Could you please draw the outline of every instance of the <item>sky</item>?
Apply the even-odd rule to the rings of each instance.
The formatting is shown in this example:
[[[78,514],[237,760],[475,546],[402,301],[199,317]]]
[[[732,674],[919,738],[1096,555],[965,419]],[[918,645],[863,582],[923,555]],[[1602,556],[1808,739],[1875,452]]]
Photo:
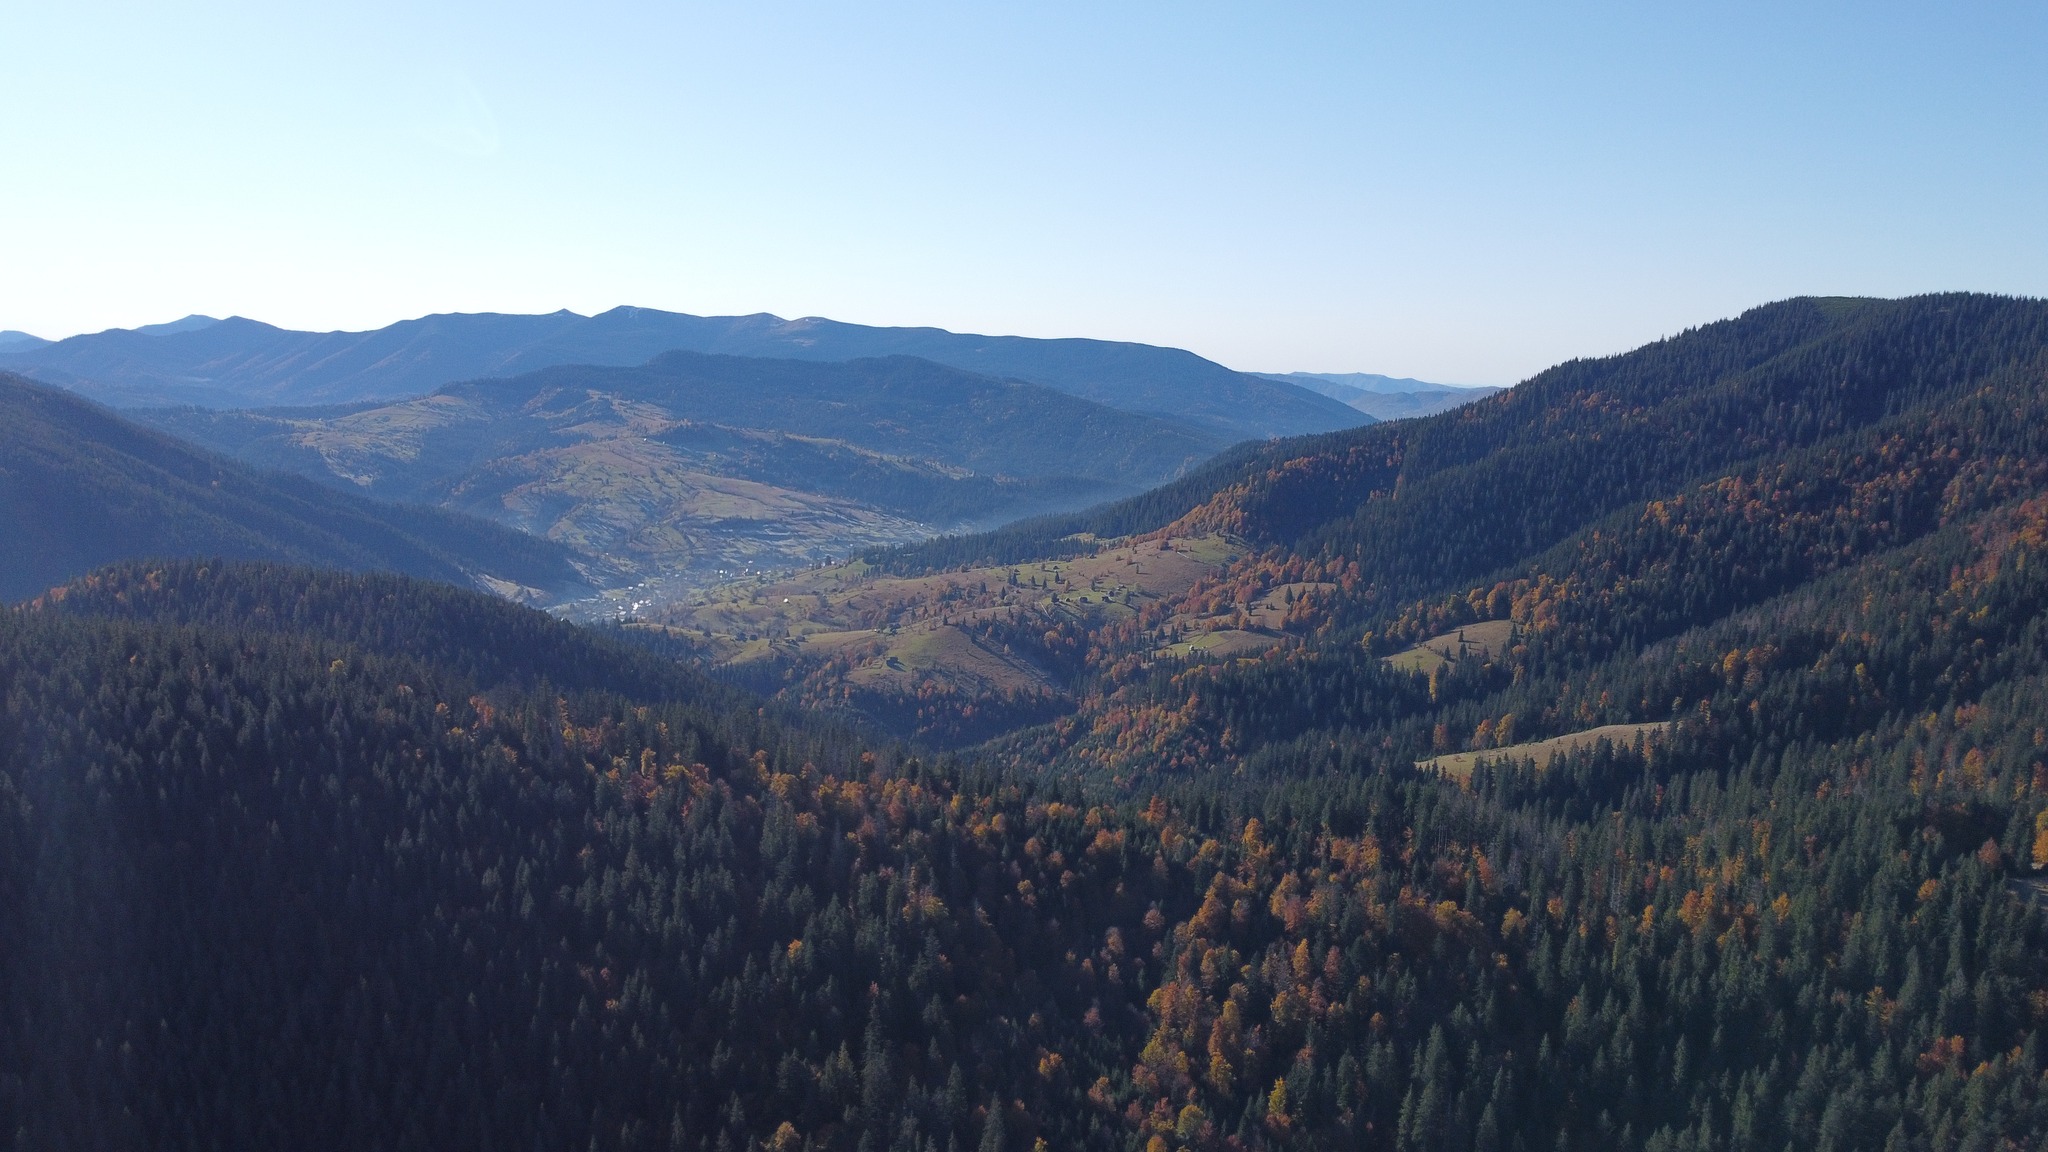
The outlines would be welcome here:
[[[0,324],[50,338],[208,313],[313,329],[363,329],[436,311],[595,312],[621,303],[714,315],[759,312],[1038,336],[1090,336],[1183,346],[1242,370],[1372,371],[1456,383],[1511,383],[1559,360],[1615,352],[1785,296],[1973,290],[2048,296],[2048,4],[1523,4],[1053,3],[380,3],[39,4],[8,0],[0,11]]]

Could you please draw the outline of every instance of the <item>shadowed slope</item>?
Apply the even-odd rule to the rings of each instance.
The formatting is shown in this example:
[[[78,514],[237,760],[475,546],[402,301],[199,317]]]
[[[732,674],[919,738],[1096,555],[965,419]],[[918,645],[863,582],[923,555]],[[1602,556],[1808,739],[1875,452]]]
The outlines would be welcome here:
[[[136,426],[82,399],[17,378],[0,376],[0,533],[9,543],[0,553],[0,598],[21,599],[94,567],[125,558],[212,555],[285,560],[361,569],[384,568],[449,582],[560,591],[581,583],[563,548],[482,521],[428,509],[383,505],[291,476],[263,474],[157,432]]]

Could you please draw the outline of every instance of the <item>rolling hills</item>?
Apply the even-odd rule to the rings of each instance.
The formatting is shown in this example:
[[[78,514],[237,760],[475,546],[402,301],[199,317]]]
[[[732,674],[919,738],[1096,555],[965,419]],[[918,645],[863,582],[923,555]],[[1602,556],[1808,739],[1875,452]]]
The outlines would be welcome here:
[[[988,523],[1133,492],[1190,468],[1222,446],[1220,440],[1182,425],[1105,407],[1046,388],[970,374],[909,356],[821,363],[674,352],[630,369],[563,365],[512,378],[455,384],[418,399],[329,410],[146,410],[137,418],[261,465],[291,470],[379,498],[431,504],[496,520],[576,549],[587,569],[642,600],[662,600],[728,572],[798,567],[966,524]]]
[[[76,396],[15,377],[0,376],[0,561],[0,600],[20,600],[101,565],[128,558],[202,556],[284,560],[353,569],[381,568],[538,599],[553,599],[587,587],[565,548],[493,524],[428,508],[391,505],[343,493],[301,478],[263,473],[133,423]]]
[[[934,328],[878,328],[811,318],[791,321],[768,315],[708,318],[624,306],[589,318],[565,311],[546,315],[456,314],[423,317],[367,332],[306,333],[281,329],[248,319],[196,317],[154,330],[111,330],[27,348],[0,347],[0,370],[16,371],[126,408],[187,404],[219,408],[330,404],[420,395],[455,381],[513,375],[564,364],[632,366],[671,350],[755,357],[833,362],[910,355],[973,373],[1031,382],[1121,410],[1187,423],[1225,441],[1348,427],[1365,419],[1352,409],[1306,389],[1230,370],[1186,351],[1129,343],[1079,339],[1052,340],[958,334]]]

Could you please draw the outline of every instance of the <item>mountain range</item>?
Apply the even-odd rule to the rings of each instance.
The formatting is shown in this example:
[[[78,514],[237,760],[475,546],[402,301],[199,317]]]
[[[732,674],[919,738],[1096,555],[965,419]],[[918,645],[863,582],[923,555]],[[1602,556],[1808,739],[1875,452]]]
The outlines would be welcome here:
[[[584,629],[474,590],[390,574],[215,559],[140,559],[87,572],[0,614],[0,1108],[18,1147],[499,1148],[1249,1152],[1583,1149],[2038,1149],[2048,1137],[2048,301],[1953,293],[1901,300],[1784,300],[1615,356],[1572,361],[1444,414],[1232,447],[1138,497],[720,588],[628,624]],[[10,506],[43,501],[79,520],[111,505],[133,548],[177,550],[176,525],[230,525],[268,505],[213,506],[255,475],[63,394],[21,383],[11,420],[39,430],[0,460]],[[660,360],[590,396],[576,368],[461,386],[435,403],[530,412],[480,423],[560,445],[580,418],[624,420],[646,396],[731,382],[734,428],[785,368]],[[856,392],[935,369],[883,359],[846,365]],[[104,459],[119,490],[82,500]]]
[[[968,372],[1035,383],[1119,409],[1187,422],[1227,441],[1332,429],[1362,423],[1359,412],[1306,388],[1228,369],[1186,351],[1125,342],[958,334],[934,328],[875,328],[816,318],[789,320],[770,315],[704,317],[622,306],[588,318],[565,310],[547,315],[437,314],[366,332],[300,333],[237,317],[218,320],[197,316],[147,329],[113,330],[27,347],[0,344],[0,368],[66,387],[118,407],[197,405],[218,408],[329,404],[416,396],[462,380],[512,375],[558,365],[634,366],[670,350],[828,362],[913,355]]]
[[[728,575],[804,565],[831,556],[1083,506],[1171,479],[1237,440],[1341,427],[1440,410],[1485,393],[1388,378],[1241,374],[1180,350],[1117,342],[968,336],[927,328],[883,328],[762,316],[708,318],[623,307],[597,316],[437,315],[362,333],[298,333],[239,318],[200,317],[49,342],[26,336],[0,343],[0,364],[129,410],[139,419],[262,467],[281,468],[369,495],[468,511],[570,545],[580,569],[614,595],[588,611],[659,602]],[[671,387],[659,399],[608,392],[641,372],[668,372],[694,351],[699,365],[722,363],[723,387]],[[517,405],[464,403],[507,394],[508,389],[464,386],[551,371],[544,401],[531,394]],[[773,381],[774,403],[733,410],[732,384],[748,375]],[[889,399],[872,390],[876,370],[848,366],[888,361],[897,384],[920,383]]]

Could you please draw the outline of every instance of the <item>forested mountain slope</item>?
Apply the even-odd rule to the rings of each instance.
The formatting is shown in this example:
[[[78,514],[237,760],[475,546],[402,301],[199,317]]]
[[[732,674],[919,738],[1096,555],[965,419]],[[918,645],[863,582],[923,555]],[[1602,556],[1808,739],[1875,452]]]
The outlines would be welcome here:
[[[1336,1141],[1377,1108],[1376,1138],[1398,1147],[1510,1146],[1517,1135],[1584,1147],[1773,1147],[1790,1136],[1824,1147],[1956,1147],[1974,1122],[1988,1147],[2028,1147],[2042,1140],[2039,976],[2048,695],[2048,304],[1948,295],[1901,301],[1788,301],[1615,358],[1564,365],[1506,394],[1431,420],[1266,447],[1229,465],[1213,497],[1167,523],[1189,494],[1102,510],[1085,519],[1183,540],[1219,532],[1248,546],[1246,557],[1182,594],[1131,612],[1071,610],[1060,640],[1084,696],[1077,715],[999,743],[993,752],[1019,773],[1070,778],[1107,793],[1162,791],[1195,807],[1237,794],[1272,827],[1378,827],[1413,869],[1434,824],[1436,864],[1408,893],[1417,921],[1506,960],[1499,986],[1475,965],[1427,1040],[1404,1050],[1378,1096],[1358,1074],[1384,1025],[1339,1011],[1314,962],[1350,938],[1315,909],[1336,907],[1334,840],[1308,875],[1247,872],[1219,893],[1218,918],[1169,947],[1186,985],[1152,1004],[1160,1030],[1133,1084],[1152,1090],[1149,1116],[1252,1114],[1279,1102]],[[1245,1020],[1281,1020],[1319,1020],[1263,1105],[1224,1041]],[[1393,801],[1384,788],[1445,756],[1479,769]],[[1608,727],[1650,732],[1644,745],[1556,751],[1576,734]],[[996,552],[1026,537],[1021,528],[978,541],[936,542],[911,554]],[[1189,659],[1189,628],[1234,642],[1226,659]],[[1262,906],[1306,937],[1253,927]],[[1433,637],[1457,659],[1410,660]],[[1247,959],[1258,978],[1232,983],[1226,973]]]
[[[1106,536],[1156,531],[1206,503],[1189,527],[1228,527],[1260,543],[1308,551],[1370,548],[1373,565],[1435,573],[1443,560],[1463,571],[1482,571],[1550,544],[1618,507],[1728,466],[1917,410],[2041,355],[2048,338],[2048,305],[2032,300],[1956,294],[1897,300],[1803,298],[1777,303],[1613,357],[1560,364],[1509,391],[1436,417],[1246,447],[1163,491],[1040,525],[1022,524],[976,537],[931,542],[873,558],[896,572],[987,559],[1023,559],[1055,529]]]
[[[511,593],[556,597],[583,585],[563,548],[494,524],[432,509],[381,504],[290,476],[265,474],[127,421],[74,395],[0,374],[0,540],[0,601],[26,598],[102,564],[129,557],[214,555],[285,560],[350,568],[383,568],[464,584],[481,582]]]
[[[1113,341],[980,336],[927,328],[877,328],[812,318],[790,321],[773,316],[703,317],[624,306],[590,318],[564,311],[542,316],[486,314],[433,315],[367,332],[298,333],[239,317],[162,331],[114,330],[0,352],[0,368],[23,372],[123,406],[190,404],[218,407],[326,404],[419,395],[453,381],[518,374],[561,364],[636,365],[670,350],[834,362],[907,354],[983,375],[1026,380],[1123,410],[1190,422],[1226,440],[1348,427],[1363,419],[1339,402],[1290,384],[1232,371],[1186,351]]]
[[[1504,394],[1431,420],[1367,429],[1301,455],[1272,454],[1277,466],[1223,493],[1196,517],[1300,550],[1355,556],[1374,573],[1367,580],[1390,594],[1488,569],[1548,545],[1608,512],[1749,460],[1828,440],[1898,416],[1910,420],[2038,361],[2048,347],[2048,303],[1954,294],[1897,301],[1802,299],[1769,306],[1616,357],[1563,364]]]
[[[968,621],[1008,658],[1057,672],[1041,688],[1073,699],[1148,680],[1155,664],[1295,648],[1312,639],[1345,661],[1364,632],[1376,633],[1374,661],[1396,634],[1405,645],[1429,636],[1389,625],[1421,597],[1458,593],[1516,572],[1575,533],[1615,531],[1602,522],[1722,479],[1787,487],[1809,506],[1850,499],[1841,485],[1897,435],[1930,433],[1958,422],[1974,430],[1962,442],[1929,446],[1924,476],[2001,467],[2008,457],[2037,452],[2039,389],[2032,371],[2048,347],[2048,318],[2040,301],[1952,295],[1901,301],[1794,299],[1614,357],[1559,366],[1508,392],[1434,418],[1242,447],[1141,498],[968,537],[944,538],[863,558],[877,589],[946,583],[958,590],[939,603],[903,596],[866,626],[923,627]],[[1191,586],[1169,588],[1132,555],[1179,539],[1199,553],[1242,557]],[[974,698],[973,676],[933,674],[944,710],[992,716],[1009,704],[1000,694]],[[1086,586],[1020,605],[1015,580],[1052,584],[1047,565],[1090,572]],[[822,699],[826,664],[805,657],[808,638],[784,657],[803,676],[791,689]],[[838,583],[838,601],[874,600],[858,582],[819,575],[805,584]],[[809,620],[754,619],[747,631],[810,629]],[[1892,539],[1907,541],[1934,522],[1919,511]],[[1636,561],[1668,563],[1672,541],[1655,541]],[[1461,623],[1508,616],[1499,604]],[[820,609],[826,625],[846,614]]]
[[[393,579],[214,564],[117,569],[0,621],[0,1003],[0,1109],[25,1147],[487,1148],[508,1143],[639,1148],[1513,1148],[2032,1147],[2048,1129],[2042,1083],[2048,929],[2004,878],[2047,844],[2038,747],[1998,735],[2041,708],[2039,624],[2041,524],[2026,515],[1945,535],[1902,567],[1897,589],[1848,587],[1834,601],[1874,619],[1969,620],[1969,632],[1859,652],[1806,673],[1799,641],[1725,662],[1719,635],[1664,662],[1707,692],[1707,706],[1647,750],[1597,748],[1546,771],[1486,768],[1465,788],[1387,760],[1377,741],[1311,746],[1299,766],[1267,760],[1249,777],[1187,775],[1107,801],[910,760],[828,728],[790,729],[604,641],[504,603]],[[1832,749],[1817,732],[1762,755],[1709,717],[1777,717],[1815,691],[1857,695],[1866,676],[1895,685],[1894,653],[1927,685],[2005,677],[2003,688]],[[1921,583],[1961,563],[2001,573],[1915,615]]]
[[[1298,704],[1269,715],[1206,708],[1195,721],[1217,739],[1227,729],[1240,752],[1262,737],[1346,724],[1338,699],[1378,700],[1379,658],[1456,626],[1498,619],[1533,627],[1565,603],[1614,604],[1629,589],[1635,598],[1593,627],[1618,651],[1708,623],[1967,516],[2040,491],[2048,352],[2048,304],[1990,297],[1950,296],[1898,301],[1788,301],[1615,358],[1562,365],[1510,392],[1432,419],[1268,445],[1216,465],[1157,495],[1038,528],[1022,525],[987,537],[934,542],[876,561],[912,569],[920,559],[1024,552],[1055,530],[1101,525],[1187,538],[1220,533],[1247,548],[1247,557],[1171,602],[1149,605],[1134,618],[1078,619],[1087,666],[1111,674],[1089,689],[1106,701],[1179,681],[1179,673],[1152,666],[1193,628],[1218,634],[1228,651],[1272,650],[1251,666],[1193,670],[1188,677],[1224,686],[1280,675],[1270,692],[1301,693]],[[1259,607],[1284,597],[1284,620],[1259,622]],[[1103,547],[1084,539],[1056,546],[1069,556]],[[1179,687],[1159,687],[1164,698],[1187,699]]]

